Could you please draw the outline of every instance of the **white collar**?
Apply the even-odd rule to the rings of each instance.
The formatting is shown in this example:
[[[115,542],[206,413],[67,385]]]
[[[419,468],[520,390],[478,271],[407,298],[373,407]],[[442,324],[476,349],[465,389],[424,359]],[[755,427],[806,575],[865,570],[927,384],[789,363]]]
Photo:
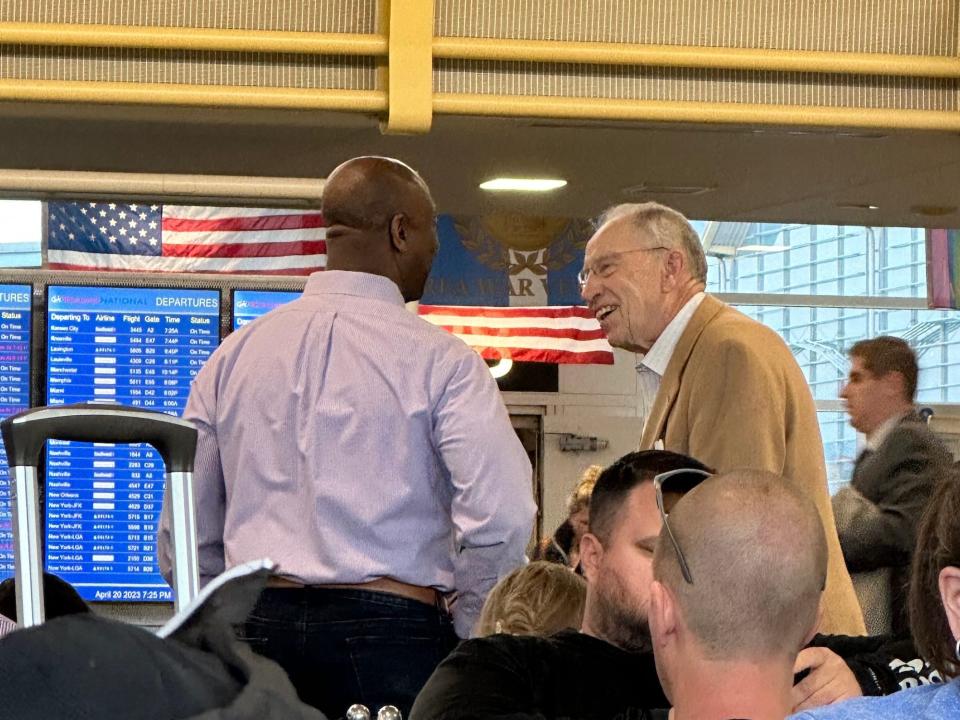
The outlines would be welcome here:
[[[872,431],[866,435],[865,447],[872,451],[876,451],[882,444],[892,431],[909,413],[902,413],[890,416]]]
[[[663,377],[678,342],[698,307],[705,297],[705,292],[700,292],[691,297],[665,328],[648,352],[642,357],[637,366],[638,370],[649,370]]]

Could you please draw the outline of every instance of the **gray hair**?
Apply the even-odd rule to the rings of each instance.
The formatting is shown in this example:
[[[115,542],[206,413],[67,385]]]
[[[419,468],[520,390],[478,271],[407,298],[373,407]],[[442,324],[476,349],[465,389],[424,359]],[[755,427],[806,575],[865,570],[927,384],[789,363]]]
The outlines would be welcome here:
[[[659,246],[681,250],[684,254],[692,276],[700,282],[706,283],[707,271],[706,257],[699,237],[687,219],[678,211],[656,202],[626,203],[608,208],[599,219],[600,226],[614,220],[628,217],[636,228],[650,234]]]

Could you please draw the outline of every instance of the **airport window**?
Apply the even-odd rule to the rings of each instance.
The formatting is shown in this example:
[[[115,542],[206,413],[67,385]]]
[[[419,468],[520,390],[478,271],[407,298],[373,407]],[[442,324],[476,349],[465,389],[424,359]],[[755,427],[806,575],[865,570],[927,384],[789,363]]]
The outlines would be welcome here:
[[[849,480],[857,450],[857,438],[836,398],[848,369],[847,350],[855,341],[887,333],[907,339],[918,353],[921,369],[917,398],[919,403],[960,403],[960,318],[956,312],[924,310],[926,294],[925,237],[923,229],[756,223],[696,223],[708,255],[708,291],[728,296],[742,311],[779,332],[794,353],[817,401],[831,488],[835,490]],[[737,302],[738,294],[751,293],[748,303]]]
[[[43,209],[41,201],[0,200],[0,268],[38,267],[42,265]]]

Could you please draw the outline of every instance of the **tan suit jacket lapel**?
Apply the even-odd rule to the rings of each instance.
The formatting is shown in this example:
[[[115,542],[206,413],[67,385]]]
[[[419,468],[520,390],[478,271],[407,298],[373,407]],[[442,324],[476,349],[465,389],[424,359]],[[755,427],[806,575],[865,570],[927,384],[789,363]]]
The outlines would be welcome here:
[[[645,424],[641,439],[640,450],[652,449],[657,441],[664,438],[666,430],[666,424],[680,388],[681,377],[698,338],[712,319],[726,307],[722,302],[708,294],[694,313],[679,340],[669,361],[649,416]]]

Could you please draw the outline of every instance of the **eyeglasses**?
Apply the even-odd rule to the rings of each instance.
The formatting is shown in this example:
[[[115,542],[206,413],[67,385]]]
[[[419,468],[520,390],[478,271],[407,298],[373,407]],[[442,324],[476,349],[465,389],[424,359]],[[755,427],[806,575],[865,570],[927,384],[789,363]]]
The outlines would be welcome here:
[[[653,480],[657,504],[664,528],[671,543],[676,553],[684,580],[689,584],[693,585],[693,579],[688,563],[668,522],[668,515],[676,501],[675,499],[667,509],[664,499],[664,485],[669,480],[676,478],[670,485],[677,485],[677,489],[670,487],[665,491],[671,495],[683,496],[713,474],[705,470],[690,468],[682,468],[661,473],[655,476]]]
[[[602,256],[595,264],[593,268],[585,268],[578,273],[578,280],[581,288],[585,287],[591,276],[596,275],[602,278],[608,277],[613,274],[617,266],[617,261],[621,256],[638,252],[645,252],[671,249],[661,246],[647,248],[640,248],[612,253]]]

